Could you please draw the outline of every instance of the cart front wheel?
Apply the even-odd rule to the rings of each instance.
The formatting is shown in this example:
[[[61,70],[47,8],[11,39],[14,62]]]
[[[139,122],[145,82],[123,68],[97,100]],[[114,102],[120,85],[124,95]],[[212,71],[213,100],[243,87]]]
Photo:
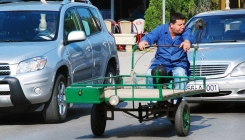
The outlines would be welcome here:
[[[187,136],[189,134],[190,126],[190,110],[186,101],[182,101],[179,105],[176,112],[175,119],[175,126],[178,136]]]
[[[91,127],[92,131],[95,136],[99,136],[103,135],[106,125],[106,120],[105,116],[106,118],[105,112],[103,108],[103,104],[94,104],[92,108],[91,115],[91,121],[90,119]]]

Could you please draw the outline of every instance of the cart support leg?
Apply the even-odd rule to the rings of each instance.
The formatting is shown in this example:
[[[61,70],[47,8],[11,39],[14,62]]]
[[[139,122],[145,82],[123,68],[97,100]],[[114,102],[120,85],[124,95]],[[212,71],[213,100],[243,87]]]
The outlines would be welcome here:
[[[108,109],[107,107],[104,111],[105,115],[106,118],[104,119],[109,120],[114,120],[114,111],[112,110],[108,110]],[[112,112],[111,113],[111,117],[108,117],[107,112],[108,111]]]
[[[138,110],[139,118],[139,122],[142,123],[142,110],[141,101],[139,104]]]

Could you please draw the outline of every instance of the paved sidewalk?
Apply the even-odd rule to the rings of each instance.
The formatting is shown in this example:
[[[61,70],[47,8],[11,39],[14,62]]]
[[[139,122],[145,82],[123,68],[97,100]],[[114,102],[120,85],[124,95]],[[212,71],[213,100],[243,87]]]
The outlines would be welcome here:
[[[150,64],[152,59],[154,58],[156,49],[152,49],[148,52],[144,51],[139,51],[135,52],[134,56],[135,56],[134,62],[136,63],[134,70],[137,74],[145,74]],[[120,74],[130,74],[131,70],[131,64],[132,56],[132,52],[118,52],[119,59],[120,63]]]

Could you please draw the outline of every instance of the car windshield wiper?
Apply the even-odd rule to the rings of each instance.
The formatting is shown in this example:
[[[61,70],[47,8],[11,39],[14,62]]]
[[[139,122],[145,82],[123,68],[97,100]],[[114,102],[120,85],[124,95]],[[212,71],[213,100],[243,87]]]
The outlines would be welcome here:
[[[226,42],[237,42],[237,40],[215,40],[211,41],[211,43]]]
[[[0,42],[23,42],[23,40],[0,40]]]

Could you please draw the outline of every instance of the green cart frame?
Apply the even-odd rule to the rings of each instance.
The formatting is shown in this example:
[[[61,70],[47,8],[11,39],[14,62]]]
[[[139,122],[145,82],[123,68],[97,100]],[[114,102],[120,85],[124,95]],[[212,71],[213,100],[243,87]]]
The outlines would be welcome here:
[[[119,111],[123,112],[139,120],[140,123],[165,116],[171,123],[175,125],[178,136],[187,136],[189,132],[190,128],[190,110],[186,101],[182,100],[182,97],[186,96],[190,96],[206,92],[205,91],[205,88],[200,90],[191,90],[168,88],[172,85],[177,84],[173,82],[162,84],[159,83],[155,84],[148,84],[147,81],[148,78],[156,78],[156,82],[160,78],[177,78],[182,79],[181,82],[198,81],[198,82],[202,81],[204,87],[206,87],[206,81],[205,77],[199,77],[195,76],[195,60],[196,48],[194,48],[193,65],[193,76],[186,77],[166,76],[159,76],[158,73],[154,76],[144,75],[139,75],[135,74],[134,69],[134,53],[138,46],[139,45],[134,45],[132,52],[132,63],[131,67],[132,69],[131,74],[127,75],[121,75],[96,79],[80,83],[76,83],[66,88],[65,95],[66,93],[66,103],[76,103],[93,104],[91,115],[91,128],[94,135],[99,136],[104,134],[107,119],[108,120],[114,120],[114,112]],[[132,101],[132,108],[123,108],[118,106],[118,103]],[[150,104],[142,105],[141,101],[156,101]],[[156,88],[152,89],[147,88],[149,86],[153,86]],[[135,101],[138,101],[138,105],[139,106],[135,107]],[[109,117],[108,114],[112,114]]]

